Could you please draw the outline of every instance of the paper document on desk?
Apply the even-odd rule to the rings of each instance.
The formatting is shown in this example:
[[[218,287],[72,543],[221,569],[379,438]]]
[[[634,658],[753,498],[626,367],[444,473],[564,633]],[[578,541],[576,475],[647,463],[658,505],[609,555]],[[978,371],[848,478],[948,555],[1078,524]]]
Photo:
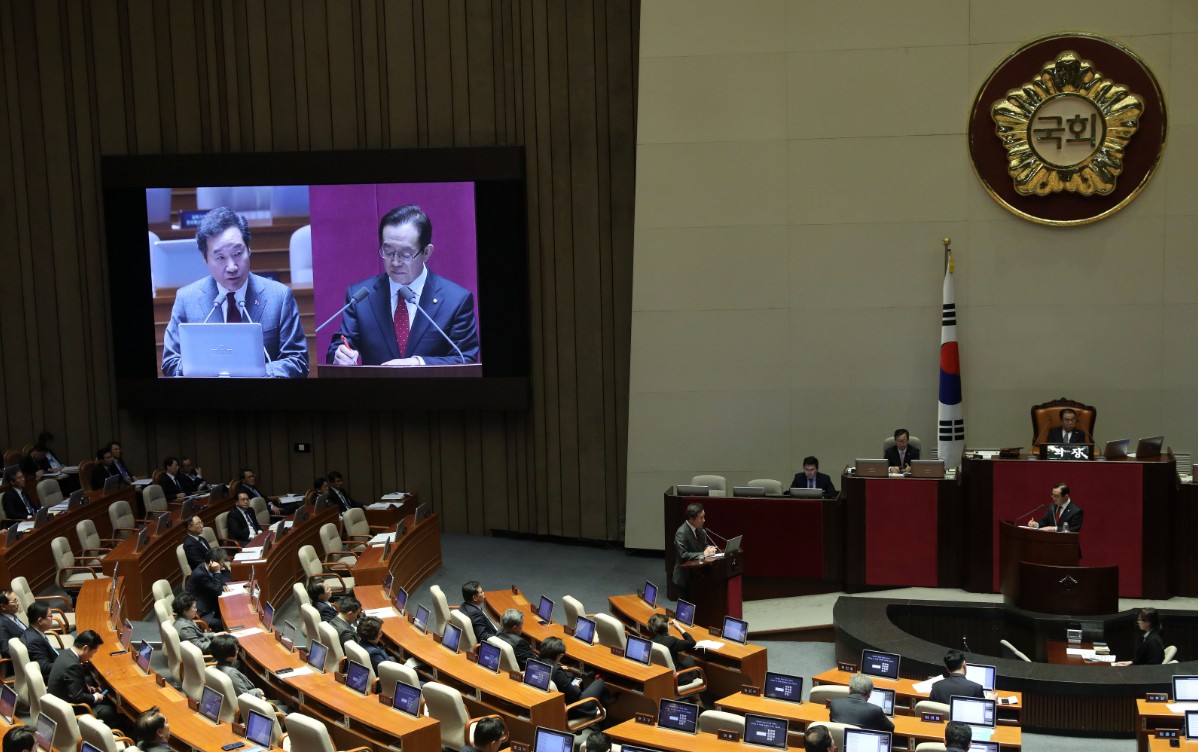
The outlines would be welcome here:
[[[298,494],[286,494],[279,497],[279,503],[286,504],[299,503],[303,501],[304,497]]]
[[[56,514],[67,511],[69,507],[69,502],[65,501],[61,503],[50,507],[49,506],[48,513],[52,514]]]
[[[78,473],[78,466],[65,466],[61,468],[63,473]]]
[[[245,547],[240,550],[239,555],[246,554],[250,554],[256,556],[261,555],[263,548],[262,546],[256,546],[252,547]]]
[[[370,504],[366,508],[367,510],[376,511],[386,511],[392,509],[399,505],[393,503],[379,502]]]
[[[936,682],[940,681],[943,677],[938,676],[913,684],[913,689],[916,693],[923,694],[930,693],[931,688]]]
[[[377,534],[368,541],[368,544],[372,546],[383,545],[388,542],[394,542],[396,538],[395,533],[385,533]]]
[[[24,533],[33,529],[35,525],[35,521],[22,521],[18,523],[18,533]]]
[[[240,553],[234,556],[233,561],[237,563],[257,563],[267,561],[261,557],[261,554],[252,554]]]
[[[252,628],[247,628],[233,631],[228,633],[238,637],[242,637],[265,633],[263,629],[258,627],[254,627]]]
[[[710,640],[704,640],[697,641],[695,647],[699,649],[714,650],[718,650],[724,647],[725,643],[720,641]]]
[[[292,677],[313,674],[314,672],[310,667],[305,665],[305,666],[295,668],[282,675],[278,678],[290,678]],[[277,673],[276,676],[279,676]]]
[[[145,478],[141,479],[135,480],[131,484],[135,487],[141,488],[150,485],[153,481],[149,478]]]
[[[1178,714],[1183,714],[1187,711],[1198,710],[1198,702],[1173,702],[1171,703],[1167,703],[1166,707],[1171,713]]]
[[[406,492],[400,492],[398,491],[385,494],[381,497],[384,500],[402,500],[406,498],[409,494]]]
[[[223,590],[221,597],[232,595],[246,594],[248,592],[247,587],[247,583],[242,582],[240,583],[227,583],[225,592]]]
[[[1116,656],[1112,654],[1095,654],[1084,657],[1084,660],[1088,662],[1103,663],[1108,663],[1112,664],[1116,661]]]
[[[365,615],[380,618],[385,618],[398,617],[398,613],[393,607],[382,607],[384,608],[371,609],[363,611]]]

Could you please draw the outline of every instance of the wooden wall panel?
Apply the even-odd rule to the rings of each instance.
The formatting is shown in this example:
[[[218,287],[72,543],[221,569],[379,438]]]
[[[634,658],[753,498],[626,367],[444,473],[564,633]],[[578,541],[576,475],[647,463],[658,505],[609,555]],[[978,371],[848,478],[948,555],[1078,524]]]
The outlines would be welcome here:
[[[437,507],[446,530],[482,534],[494,529],[608,540],[620,538],[625,477],[639,3],[634,0],[354,0],[15,0],[0,4],[0,140],[0,217],[5,273],[0,305],[0,438],[5,448],[28,443],[43,427],[58,434],[60,454],[73,460],[90,457],[101,442],[119,437],[131,468],[147,472],[168,455],[192,455],[211,479],[228,480],[248,464],[273,491],[306,489],[315,474],[339,468],[362,500],[394,489],[416,490]],[[125,411],[116,406],[110,343],[121,336],[109,322],[108,269],[100,201],[99,155],[499,145],[526,147],[531,325],[531,408],[525,412],[427,412],[390,405],[337,412],[308,410],[232,412],[217,404],[148,405]],[[312,442],[311,453],[294,453],[295,442]]]

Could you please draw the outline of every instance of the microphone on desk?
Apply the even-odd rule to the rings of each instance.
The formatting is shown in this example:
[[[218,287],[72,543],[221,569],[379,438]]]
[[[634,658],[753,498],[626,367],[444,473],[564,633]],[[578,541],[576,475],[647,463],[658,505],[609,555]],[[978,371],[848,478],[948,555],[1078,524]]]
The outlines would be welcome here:
[[[467,361],[462,352],[458,346],[427,313],[420,305],[414,292],[408,286],[402,285],[399,288],[399,294],[403,297],[405,301],[413,304],[426,318],[429,322],[451,346],[461,359],[464,365]]]
[[[212,307],[209,312],[207,316],[202,323],[207,323],[211,316],[220,305],[225,296],[218,294],[213,303]]]
[[[369,294],[369,288],[363,287],[358,289],[347,303],[327,320],[315,329],[315,332],[318,333],[326,326],[348,309],[365,299]]]
[[[238,306],[244,318],[251,323],[260,323],[258,322],[254,322],[246,306],[244,301],[238,301]],[[272,360],[264,344],[263,346],[263,350],[267,363],[271,363]]]
[[[1020,521],[1044,509],[1046,505],[1044,504],[1040,504],[1031,510],[1015,518],[1015,523],[1019,525]]]

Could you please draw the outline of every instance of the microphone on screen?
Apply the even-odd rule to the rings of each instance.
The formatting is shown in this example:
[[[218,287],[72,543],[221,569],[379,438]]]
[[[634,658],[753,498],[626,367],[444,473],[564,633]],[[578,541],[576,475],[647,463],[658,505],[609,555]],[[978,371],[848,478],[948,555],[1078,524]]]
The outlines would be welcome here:
[[[347,303],[322,324],[316,328],[315,332],[317,333],[351,307],[365,299],[369,294],[369,288],[363,287],[358,289]]]
[[[244,301],[238,301],[238,306],[240,309],[244,319],[250,323],[255,323],[249,313]],[[263,346],[263,350],[267,363],[271,363],[272,360],[264,344]]]
[[[220,305],[225,296],[222,295],[217,295],[209,312],[207,316],[202,323],[207,323],[211,316]]]
[[[420,305],[414,292],[408,286],[402,285],[399,288],[399,292],[406,302],[411,303],[423,314],[429,322],[451,346],[461,359],[463,364],[468,363],[463,354],[458,346],[427,313]]]

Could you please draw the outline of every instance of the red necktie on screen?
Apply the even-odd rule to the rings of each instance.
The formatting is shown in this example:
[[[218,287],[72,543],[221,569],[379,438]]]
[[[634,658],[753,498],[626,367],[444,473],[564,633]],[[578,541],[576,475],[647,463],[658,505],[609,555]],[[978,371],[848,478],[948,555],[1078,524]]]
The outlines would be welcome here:
[[[397,299],[394,315],[394,325],[400,358],[404,357],[410,331],[410,326],[406,306],[406,302],[401,299]]]
[[[226,298],[226,323],[244,323],[237,305],[234,292],[228,292]]]

